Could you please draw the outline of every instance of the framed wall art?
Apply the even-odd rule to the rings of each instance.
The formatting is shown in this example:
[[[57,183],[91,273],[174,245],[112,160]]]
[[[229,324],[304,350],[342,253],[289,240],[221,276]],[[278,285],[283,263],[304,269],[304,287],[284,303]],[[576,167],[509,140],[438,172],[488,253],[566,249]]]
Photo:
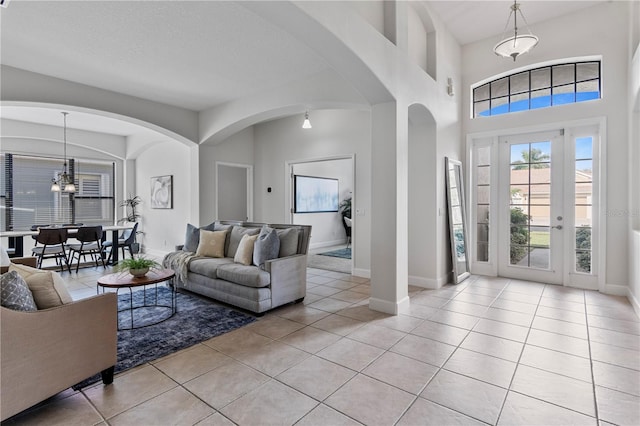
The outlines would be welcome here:
[[[173,209],[173,187],[172,183],[173,177],[172,175],[161,176],[151,177],[151,208],[156,209]]]

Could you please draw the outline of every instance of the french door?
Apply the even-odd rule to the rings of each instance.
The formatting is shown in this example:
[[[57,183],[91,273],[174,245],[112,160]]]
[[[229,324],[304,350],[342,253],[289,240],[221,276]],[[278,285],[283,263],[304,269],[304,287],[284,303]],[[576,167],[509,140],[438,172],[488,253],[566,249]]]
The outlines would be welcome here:
[[[563,238],[565,221],[563,209],[563,162],[562,135],[558,132],[508,136],[500,138],[500,181],[499,188],[501,224],[499,230],[499,274],[503,276],[559,284],[563,282]]]
[[[598,289],[598,275],[601,263],[599,214],[601,201],[600,190],[600,142],[598,126],[585,126],[561,130],[501,136],[482,148],[474,148],[477,153],[489,149],[494,152],[484,164],[477,154],[472,165],[472,183],[476,196],[471,207],[475,213],[470,216],[476,224],[473,237],[475,250],[473,268],[483,271],[493,270],[498,276],[592,289]],[[484,190],[490,190],[491,196],[482,196]],[[482,178],[489,171],[494,178]]]

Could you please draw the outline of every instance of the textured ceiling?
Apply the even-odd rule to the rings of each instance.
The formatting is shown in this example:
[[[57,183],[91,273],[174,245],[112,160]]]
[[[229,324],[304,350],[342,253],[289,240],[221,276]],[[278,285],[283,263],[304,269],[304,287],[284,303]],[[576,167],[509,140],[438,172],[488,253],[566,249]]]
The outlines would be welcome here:
[[[468,44],[491,37],[496,37],[496,44],[504,31],[513,1],[487,1],[483,0],[467,1],[452,1],[428,1],[429,7],[443,22],[461,45]],[[544,0],[519,1],[521,11],[529,25],[537,23],[577,11],[607,1],[607,0],[568,1],[556,0],[550,1]],[[513,19],[510,23],[511,31],[513,28]],[[524,27],[519,24],[520,28]]]
[[[40,1],[14,0],[5,8],[0,8],[0,60],[2,64],[108,90],[198,111],[304,79],[327,68],[326,62],[312,50],[287,33],[243,6],[242,2],[208,1]],[[429,8],[437,14],[460,43],[465,44],[491,37],[499,38],[505,26],[511,1],[429,1]],[[533,24],[602,2],[598,1],[546,1],[530,0],[522,2],[522,9],[529,23]],[[115,120],[92,120],[88,114],[76,114],[73,127],[125,135],[135,134],[135,126],[123,124],[120,128]],[[4,108],[1,115],[6,118],[52,124],[59,122],[59,111],[52,114],[43,109]]]
[[[304,78],[326,68],[326,64],[320,57],[294,38],[237,3],[214,1],[105,1],[12,1],[9,7],[0,11],[2,64],[126,94],[194,110],[202,110],[230,100],[246,96]]]

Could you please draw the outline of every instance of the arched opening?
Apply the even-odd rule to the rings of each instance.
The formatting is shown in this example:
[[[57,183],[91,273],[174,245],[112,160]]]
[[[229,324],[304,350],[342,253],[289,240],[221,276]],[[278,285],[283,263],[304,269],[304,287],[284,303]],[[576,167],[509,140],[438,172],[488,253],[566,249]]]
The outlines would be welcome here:
[[[409,107],[408,113],[409,173],[408,179],[409,185],[409,215],[408,266],[409,284],[429,288],[438,288],[441,284],[438,275],[438,260],[441,255],[438,251],[439,244],[435,237],[441,233],[437,229],[439,212],[437,199],[438,191],[438,161],[436,138],[436,123],[430,111],[421,104],[414,104]]]

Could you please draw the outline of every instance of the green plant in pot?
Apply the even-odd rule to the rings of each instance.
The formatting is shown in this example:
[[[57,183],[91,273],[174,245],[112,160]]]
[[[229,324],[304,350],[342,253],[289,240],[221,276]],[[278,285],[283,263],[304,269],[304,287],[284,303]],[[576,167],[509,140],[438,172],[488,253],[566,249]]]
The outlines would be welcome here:
[[[122,272],[126,271],[135,277],[141,277],[145,276],[147,272],[151,269],[156,268],[160,266],[157,262],[151,259],[146,258],[142,256],[137,257],[122,259],[113,269],[118,272]]]
[[[351,218],[352,197],[349,197],[345,199],[339,204],[339,209],[342,215],[342,216],[346,217]]]
[[[126,208],[126,216],[118,220],[118,223],[130,222],[131,223],[138,222],[141,216],[137,211],[137,207],[143,202],[140,196],[134,196],[129,194],[128,198],[123,200],[119,205]],[[140,253],[140,243],[135,239],[130,248],[133,254]],[[136,237],[145,233],[142,231],[137,231]]]

